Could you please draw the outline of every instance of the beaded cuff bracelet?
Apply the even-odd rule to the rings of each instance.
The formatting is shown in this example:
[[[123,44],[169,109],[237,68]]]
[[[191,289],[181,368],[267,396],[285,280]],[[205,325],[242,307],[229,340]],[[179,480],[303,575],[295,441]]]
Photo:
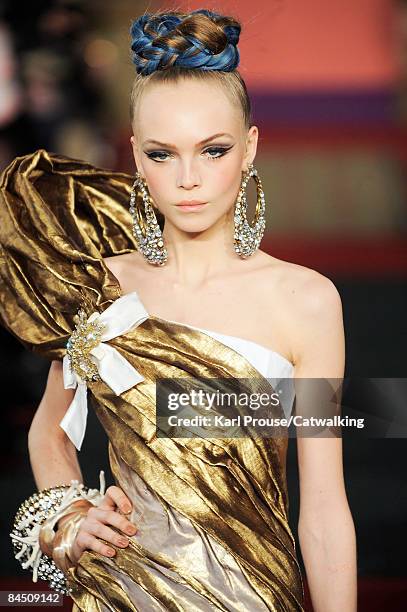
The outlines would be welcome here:
[[[54,590],[65,594],[69,594],[65,573],[60,570],[52,559],[41,550],[39,542],[40,531],[45,521],[48,528],[53,528],[61,517],[70,513],[69,507],[75,500],[86,499],[96,506],[103,500],[105,487],[104,472],[100,470],[100,490],[87,488],[76,480],[72,480],[70,485],[60,485],[39,491],[23,502],[19,508],[14,519],[13,530],[10,534],[14,550],[15,559],[18,559],[23,569],[32,568],[33,576],[33,582],[37,582],[38,577],[49,582],[50,587]]]

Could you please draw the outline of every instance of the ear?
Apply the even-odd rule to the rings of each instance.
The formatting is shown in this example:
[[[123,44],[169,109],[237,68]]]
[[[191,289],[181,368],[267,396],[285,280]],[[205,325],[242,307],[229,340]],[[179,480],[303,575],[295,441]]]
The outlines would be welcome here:
[[[132,135],[130,139],[130,141],[137,171],[139,171],[143,176],[143,172],[141,160],[141,156],[138,145],[137,141],[134,135]]]
[[[256,155],[257,150],[258,136],[258,129],[256,125],[252,125],[247,132],[246,141],[246,151],[242,163],[242,171],[247,171],[249,164],[253,163]]]

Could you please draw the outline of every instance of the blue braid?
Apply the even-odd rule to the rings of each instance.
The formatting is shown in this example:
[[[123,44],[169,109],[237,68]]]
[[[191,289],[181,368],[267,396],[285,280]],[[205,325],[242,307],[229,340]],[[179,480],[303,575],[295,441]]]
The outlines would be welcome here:
[[[174,30],[184,19],[172,14],[164,14],[158,15],[144,14],[132,23],[130,32],[132,40],[131,44],[132,60],[136,67],[136,71],[145,76],[157,70],[165,68],[169,65],[186,68],[198,68],[202,70],[213,70],[232,71],[238,66],[240,57],[237,45],[240,34],[240,26],[227,26],[223,29],[228,41],[224,50],[218,54],[214,54],[209,50],[198,40],[192,36],[185,37],[191,45],[186,51],[180,53],[176,50],[156,41],[156,37],[165,36]],[[205,9],[198,9],[189,14],[201,13],[215,21],[223,16]],[[149,33],[144,30],[148,25]]]

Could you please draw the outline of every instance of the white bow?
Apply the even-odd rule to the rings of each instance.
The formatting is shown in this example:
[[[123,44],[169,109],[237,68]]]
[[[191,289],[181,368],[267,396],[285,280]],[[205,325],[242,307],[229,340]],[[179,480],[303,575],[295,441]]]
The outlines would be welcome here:
[[[135,291],[116,299],[103,313],[95,312],[88,317],[89,322],[95,320],[105,325],[99,344],[90,351],[97,366],[100,378],[118,395],[144,380],[142,375],[113,347],[104,342],[121,335],[143,322],[149,316]],[[66,353],[63,359],[63,372],[64,388],[76,389],[75,395],[60,425],[77,449],[80,450],[85,434],[88,410],[87,405],[87,384],[78,374],[70,369],[69,357]]]

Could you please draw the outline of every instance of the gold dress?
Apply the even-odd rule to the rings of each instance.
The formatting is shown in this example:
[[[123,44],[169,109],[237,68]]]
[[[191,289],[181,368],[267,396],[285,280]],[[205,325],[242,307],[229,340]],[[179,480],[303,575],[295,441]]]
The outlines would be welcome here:
[[[141,374],[142,380],[119,395],[102,380],[87,382],[88,398],[109,438],[109,458],[116,483],[132,500],[135,514],[130,517],[140,528],[126,549],[117,548],[113,559],[88,550],[68,575],[75,611],[203,611],[304,611],[303,585],[293,537],[289,527],[286,476],[287,436],[268,438],[166,438],[157,436],[155,409],[156,378],[208,377],[225,380],[229,391],[239,379],[256,380],[256,388],[271,389],[268,381],[241,353],[200,329],[148,315],[132,328],[106,342]],[[132,178],[124,174],[96,168],[84,162],[40,151],[15,159],[3,173],[0,188],[0,323],[27,348],[52,360],[66,357],[66,345],[76,325],[74,318],[80,307],[101,313],[123,297],[119,282],[101,258],[136,250],[128,204]]]

